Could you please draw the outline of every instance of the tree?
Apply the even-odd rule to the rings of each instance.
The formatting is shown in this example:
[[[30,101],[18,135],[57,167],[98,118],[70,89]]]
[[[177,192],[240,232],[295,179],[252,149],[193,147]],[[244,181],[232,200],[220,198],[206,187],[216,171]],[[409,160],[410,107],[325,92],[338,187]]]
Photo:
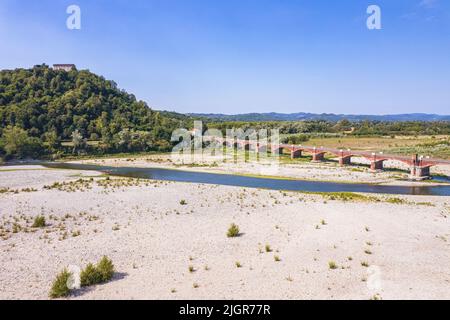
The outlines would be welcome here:
[[[85,149],[87,145],[87,140],[83,138],[82,134],[77,130],[74,130],[72,134],[73,152],[74,154],[77,150],[79,151]]]
[[[44,138],[51,152],[55,153],[59,149],[61,145],[61,141],[56,131],[51,131],[47,132],[44,134]]]
[[[17,158],[21,159],[29,157],[35,158],[44,153],[44,149],[40,140],[40,139],[34,137],[30,137],[26,131],[18,127],[8,126],[3,130],[3,134],[0,140],[1,149],[3,149],[5,154],[7,158]]]

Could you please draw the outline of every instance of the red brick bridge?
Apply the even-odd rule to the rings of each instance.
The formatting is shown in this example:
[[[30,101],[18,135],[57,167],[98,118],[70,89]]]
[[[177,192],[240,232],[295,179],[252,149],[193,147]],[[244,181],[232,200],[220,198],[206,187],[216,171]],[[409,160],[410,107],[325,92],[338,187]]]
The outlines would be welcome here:
[[[407,156],[389,155],[381,153],[367,152],[363,151],[343,150],[319,147],[321,148],[307,146],[286,144],[265,144],[248,140],[215,138],[216,141],[226,146],[234,147],[246,150],[254,150],[258,152],[266,152],[269,150],[274,154],[282,154],[284,150],[290,152],[292,159],[301,157],[303,153],[311,154],[313,162],[320,162],[325,160],[325,154],[331,154],[337,157],[341,166],[350,165],[352,157],[361,157],[370,161],[370,169],[375,172],[383,170],[383,162],[389,160],[395,160],[408,165],[411,171],[411,177],[418,179],[430,178],[430,167],[438,165],[450,165],[450,160],[433,159],[426,157],[419,157],[417,154],[409,157]]]

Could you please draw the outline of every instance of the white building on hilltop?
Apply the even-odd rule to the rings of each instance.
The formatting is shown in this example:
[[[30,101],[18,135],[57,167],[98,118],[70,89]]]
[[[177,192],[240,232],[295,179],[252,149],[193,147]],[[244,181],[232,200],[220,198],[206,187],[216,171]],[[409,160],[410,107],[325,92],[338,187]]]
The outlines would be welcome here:
[[[54,64],[53,67],[54,70],[63,70],[67,72],[71,71],[72,69],[76,69],[76,66],[73,64]]]

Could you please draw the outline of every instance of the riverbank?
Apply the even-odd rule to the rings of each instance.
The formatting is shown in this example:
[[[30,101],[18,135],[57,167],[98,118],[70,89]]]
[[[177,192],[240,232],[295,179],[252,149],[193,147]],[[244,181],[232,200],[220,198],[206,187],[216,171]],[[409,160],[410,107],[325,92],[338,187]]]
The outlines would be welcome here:
[[[385,162],[386,171],[370,172],[367,160],[362,158],[355,158],[351,161],[358,165],[341,167],[335,162],[312,163],[302,160],[291,160],[285,157],[281,159],[278,163],[271,160],[253,161],[244,162],[244,155],[240,155],[238,161],[231,155],[226,156],[224,162],[222,157],[204,156],[194,162],[191,156],[178,156],[174,158],[169,154],[155,154],[142,156],[80,160],[71,161],[68,163],[91,164],[118,167],[160,168],[169,169],[178,169],[186,171],[226,174],[233,174],[247,176],[314,181],[349,183],[360,183],[403,186],[440,185],[446,182],[428,181],[409,181],[408,166],[390,161]],[[450,176],[450,166],[439,166],[433,169],[433,173],[445,176]]]
[[[100,173],[88,171],[56,170],[33,166],[25,166],[8,171],[0,171],[0,188],[7,191],[0,193],[0,221],[2,237],[0,241],[0,299],[46,299],[52,281],[58,272],[68,265],[84,266],[106,254],[112,259],[117,271],[112,282],[75,292],[69,299],[369,299],[449,299],[450,272],[449,261],[450,197],[372,195],[365,197],[343,197],[209,185],[102,177]],[[39,229],[30,228],[33,218],[38,215],[45,215],[47,226]],[[232,222],[240,227],[241,237],[227,239],[226,232]]]

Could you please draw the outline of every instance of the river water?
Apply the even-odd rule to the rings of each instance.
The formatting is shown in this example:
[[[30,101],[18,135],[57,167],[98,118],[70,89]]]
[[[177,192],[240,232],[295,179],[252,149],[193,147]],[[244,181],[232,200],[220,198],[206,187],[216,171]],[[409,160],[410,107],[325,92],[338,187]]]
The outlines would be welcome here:
[[[154,168],[114,167],[82,164],[60,163],[45,163],[44,166],[51,168],[100,171],[112,175],[125,177],[195,183],[212,184],[278,190],[316,192],[356,192],[388,194],[409,195],[419,195],[450,196],[450,185],[426,186],[421,185],[413,186],[391,186],[367,184],[355,184],[328,182],[263,178],[242,176],[229,174],[221,174]]]

